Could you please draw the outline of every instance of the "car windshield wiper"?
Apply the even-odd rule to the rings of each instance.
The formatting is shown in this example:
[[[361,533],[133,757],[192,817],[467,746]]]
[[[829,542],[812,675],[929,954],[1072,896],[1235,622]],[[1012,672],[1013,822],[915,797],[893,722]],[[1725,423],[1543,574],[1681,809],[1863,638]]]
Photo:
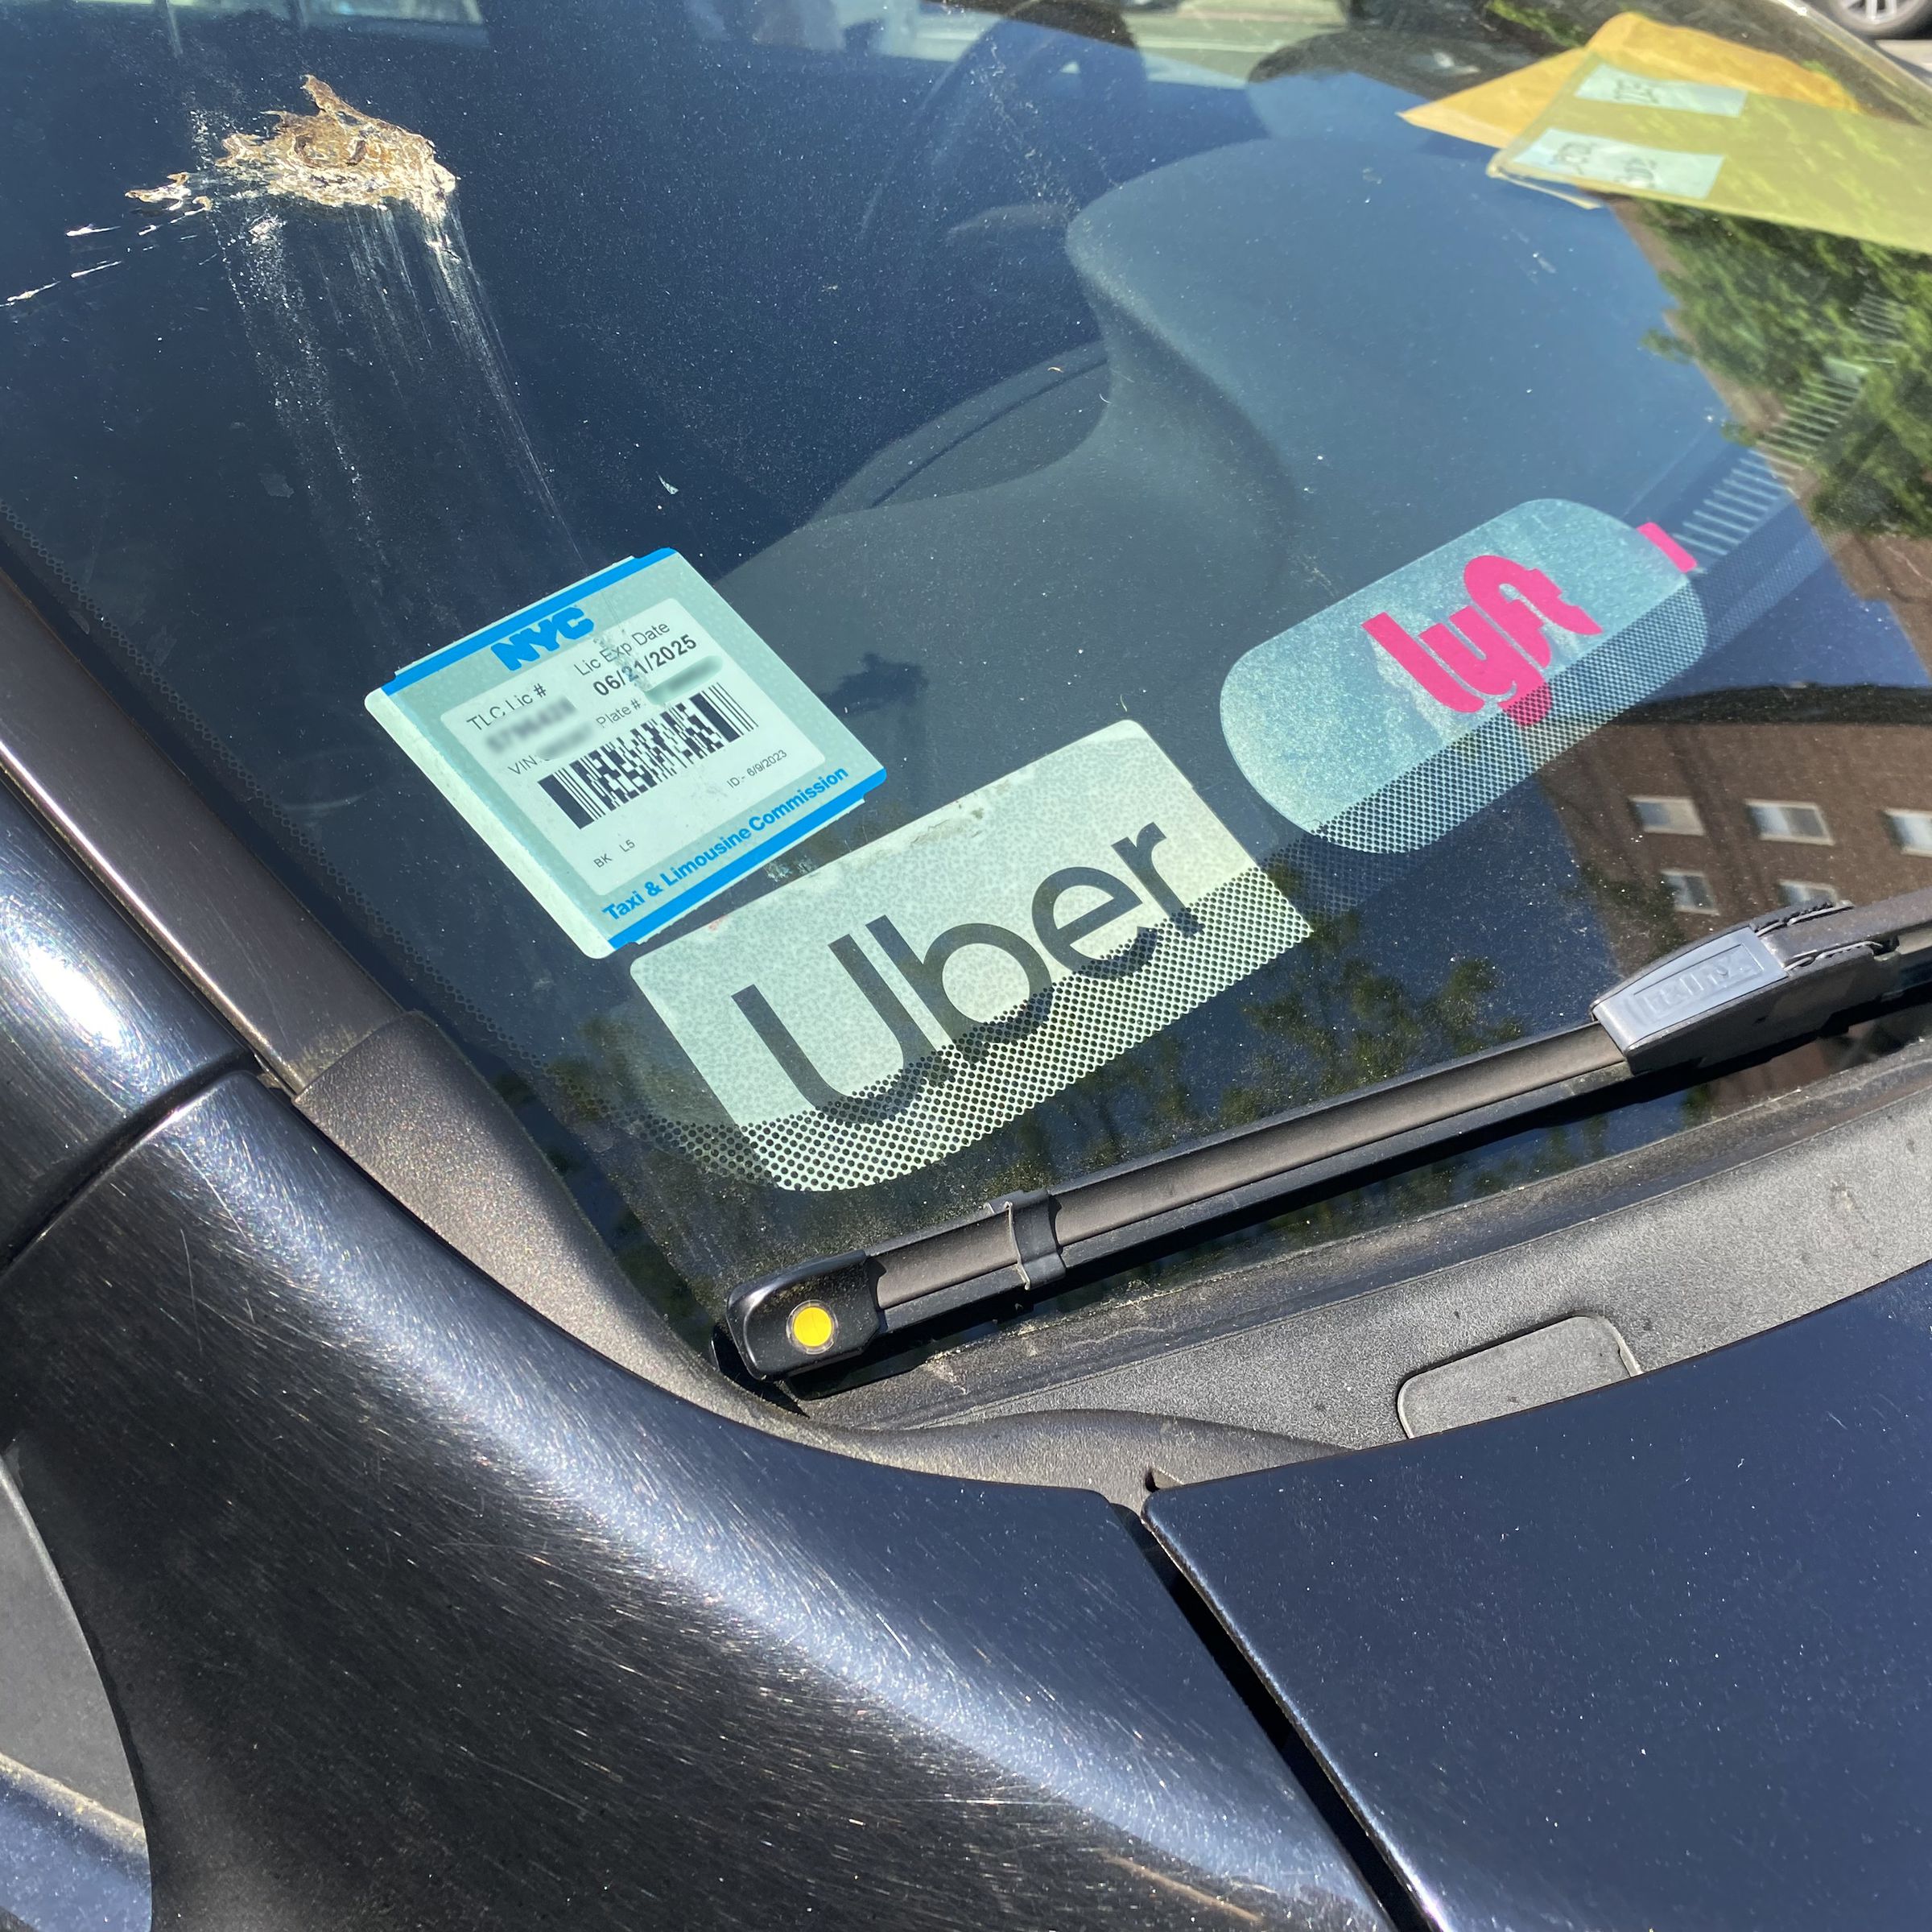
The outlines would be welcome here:
[[[1862,906],[1817,903],[1767,914],[1668,955],[1595,1001],[1589,1021],[1195,1141],[1043,1191],[1004,1198],[963,1219],[862,1250],[811,1262],[744,1286],[729,1299],[727,1325],[745,1367],[767,1379],[857,1355],[876,1339],[980,1301],[1051,1287],[1072,1269],[1117,1261],[1174,1233],[1648,1075],[1719,1065],[1817,1034],[1839,1018],[1932,978],[1932,887]]]

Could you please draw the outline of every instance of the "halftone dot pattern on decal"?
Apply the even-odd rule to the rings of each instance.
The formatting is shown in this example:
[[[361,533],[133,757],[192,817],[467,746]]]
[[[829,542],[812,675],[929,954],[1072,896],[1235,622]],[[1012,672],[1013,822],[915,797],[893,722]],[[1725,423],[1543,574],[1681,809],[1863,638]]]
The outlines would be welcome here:
[[[911,1069],[850,1095],[836,1104],[741,1128],[714,1121],[678,1121],[653,1113],[634,1122],[637,1130],[717,1171],[801,1191],[828,1192],[863,1187],[917,1171],[966,1147],[1055,1095],[1301,943],[1310,930],[1307,919],[1258,868],[1216,888],[1190,908],[1199,929],[1190,935],[1165,924],[1146,966],[1121,978],[1071,977],[930,1055]]]
[[[1651,694],[1697,660],[1706,644],[1703,613],[1695,592],[1686,585],[1616,638],[1549,678],[1549,711],[1540,722],[1525,725],[1497,709],[1475,730],[1313,831],[1323,840],[1369,854],[1412,852],[1430,844],[1512,789],[1544,764]]]

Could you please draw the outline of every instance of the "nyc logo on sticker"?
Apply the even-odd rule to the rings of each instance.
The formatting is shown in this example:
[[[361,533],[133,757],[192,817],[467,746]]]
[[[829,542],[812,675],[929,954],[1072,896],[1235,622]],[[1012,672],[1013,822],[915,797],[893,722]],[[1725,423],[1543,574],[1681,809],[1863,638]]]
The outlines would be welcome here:
[[[1084,738],[637,959],[632,976],[763,1171],[782,1187],[819,1191],[869,1184],[927,1166],[1016,1118],[1300,943],[1309,927],[1140,726],[1126,720]]]
[[[1220,695],[1223,734],[1241,772],[1267,803],[1302,830],[1361,852],[1410,852],[1439,837],[1554,756],[1696,662],[1707,642],[1703,605],[1686,578],[1695,560],[1656,524],[1636,530],[1582,506],[1546,499],[1507,513],[1250,650],[1229,671]]]
[[[417,662],[366,698],[366,708],[514,876],[586,955],[601,957],[681,918],[735,880],[858,803],[886,775],[877,759],[682,557],[663,551],[613,566]]]
[[[494,657],[507,669],[513,670],[540,660],[545,653],[558,650],[565,642],[580,641],[594,635],[597,625],[578,606],[572,605],[541,617],[534,622],[493,642],[489,647]]]

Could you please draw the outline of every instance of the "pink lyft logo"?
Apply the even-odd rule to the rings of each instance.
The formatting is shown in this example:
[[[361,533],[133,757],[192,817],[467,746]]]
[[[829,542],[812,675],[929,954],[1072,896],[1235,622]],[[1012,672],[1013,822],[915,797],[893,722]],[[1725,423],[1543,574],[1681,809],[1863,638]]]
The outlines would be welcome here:
[[[1520,729],[1539,724],[1549,714],[1551,700],[1543,672],[1553,654],[1546,630],[1552,625],[1583,638],[1601,635],[1602,625],[1545,573],[1505,556],[1485,554],[1465,565],[1462,580],[1472,601],[1447,621],[1430,624],[1416,638],[1386,611],[1368,618],[1360,627],[1436,700],[1456,712],[1474,713],[1492,698]],[[1639,529],[1681,571],[1695,569],[1695,559],[1653,522]]]

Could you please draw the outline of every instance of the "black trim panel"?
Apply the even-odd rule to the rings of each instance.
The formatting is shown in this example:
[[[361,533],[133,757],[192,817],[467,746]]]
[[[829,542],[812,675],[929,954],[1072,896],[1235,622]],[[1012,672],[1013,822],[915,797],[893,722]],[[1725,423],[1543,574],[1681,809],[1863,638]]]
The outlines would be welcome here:
[[[264,868],[42,622],[11,584],[0,577],[0,768],[38,808],[76,855],[285,1086],[298,1094],[323,1071],[399,1009],[300,904]]]
[[[91,1187],[0,1282],[0,1434],[18,1439],[22,1488],[93,1642],[129,1740],[154,1862],[157,1923],[208,1932],[685,1926],[963,1928],[1007,1922],[1118,1932],[1226,1922],[1304,1932],[1382,1932],[1383,1916],[1117,1513],[1095,1495],[906,1475],[764,1435],[671,1397],[567,1339],[433,1241],[256,1080],[233,1075],[159,1128]]]

